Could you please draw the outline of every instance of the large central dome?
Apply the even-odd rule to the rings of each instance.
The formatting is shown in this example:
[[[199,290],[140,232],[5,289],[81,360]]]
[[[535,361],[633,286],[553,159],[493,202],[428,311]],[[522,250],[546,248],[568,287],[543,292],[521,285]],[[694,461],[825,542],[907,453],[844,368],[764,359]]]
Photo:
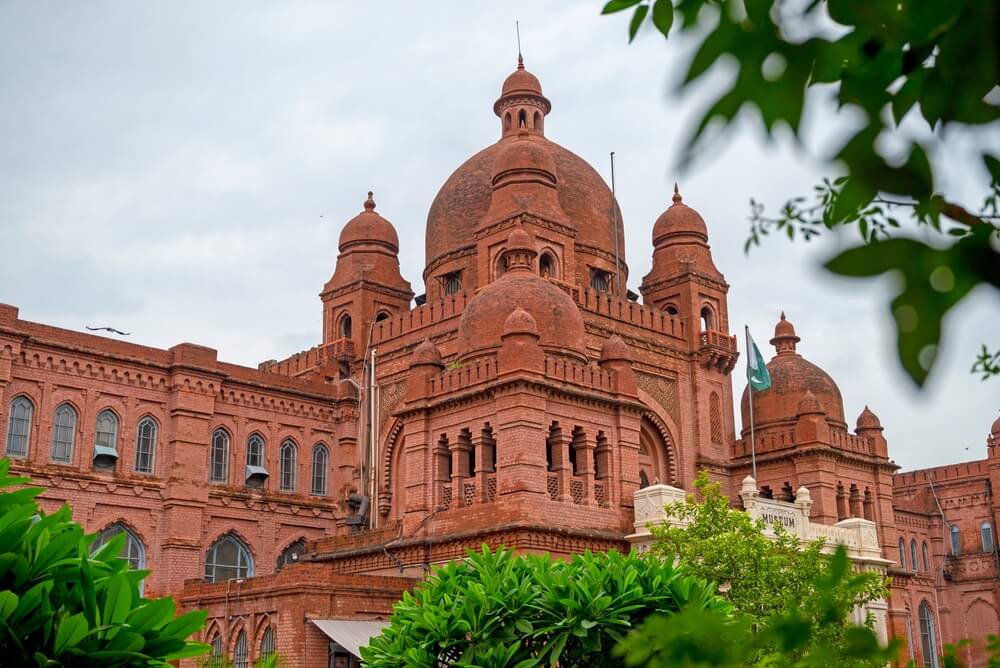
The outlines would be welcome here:
[[[548,100],[542,96],[540,83],[519,63],[518,69],[506,80],[494,110],[501,119],[503,137],[496,143],[473,155],[450,176],[438,192],[429,211],[426,229],[426,266],[430,267],[446,255],[473,246],[476,227],[489,210],[493,193],[494,163],[508,143],[517,140],[518,132],[530,131],[536,146],[547,152],[556,169],[556,186],[559,203],[576,229],[576,245],[597,249],[610,255],[615,247],[615,230],[612,226],[612,193],[602,177],[582,158],[544,137],[543,120],[550,107]],[[620,211],[615,210],[618,248],[624,249],[624,231]],[[524,115],[524,108],[532,112],[520,118],[511,118],[511,110]]]

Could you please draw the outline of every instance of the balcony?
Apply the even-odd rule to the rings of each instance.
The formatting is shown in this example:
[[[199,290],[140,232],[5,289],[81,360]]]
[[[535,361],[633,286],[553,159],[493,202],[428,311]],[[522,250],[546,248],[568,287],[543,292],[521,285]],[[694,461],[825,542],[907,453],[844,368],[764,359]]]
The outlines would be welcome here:
[[[739,355],[736,346],[736,336],[713,330],[707,330],[700,333],[699,358],[703,366],[717,370],[728,375],[734,368]]]
[[[347,338],[339,338],[321,346],[320,354],[321,358],[324,362],[332,360],[353,360],[355,356],[354,342]]]

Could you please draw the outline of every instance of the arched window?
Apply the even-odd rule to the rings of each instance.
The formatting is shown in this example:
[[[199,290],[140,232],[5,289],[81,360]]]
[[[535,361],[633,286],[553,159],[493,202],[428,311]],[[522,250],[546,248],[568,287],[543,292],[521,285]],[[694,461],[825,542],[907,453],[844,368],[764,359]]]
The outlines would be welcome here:
[[[981,539],[983,552],[994,552],[994,542],[992,526],[987,520],[981,523]]]
[[[134,471],[140,473],[152,473],[154,469],[158,427],[156,422],[151,416],[145,416],[138,422],[137,429],[135,462]]]
[[[282,443],[280,450],[280,487],[281,491],[294,491],[296,486],[296,476],[297,452],[295,444],[291,440],[287,440]]]
[[[935,633],[935,626],[932,613],[930,607],[925,600],[920,604],[918,613],[919,623],[923,666],[926,668],[938,668],[939,664]]]
[[[62,404],[55,410],[52,436],[52,440],[50,457],[53,462],[68,463],[72,460],[72,456],[77,418],[76,410],[70,404]]]
[[[930,563],[928,553],[928,547],[926,541],[924,541],[921,546],[923,564],[925,572],[930,573]]]
[[[312,455],[312,481],[311,490],[313,495],[327,495],[328,468],[329,454],[327,447],[321,443],[314,445]]]
[[[250,436],[247,442],[247,452],[246,465],[256,467],[264,467],[264,440],[260,435],[255,433]]]
[[[917,549],[917,544],[915,539],[911,539],[910,546],[910,562],[911,570],[918,572],[919,570],[919,565]]]
[[[539,274],[543,277],[547,277],[558,278],[556,271],[556,264],[555,259],[550,253],[546,252],[541,255],[539,262]]]
[[[216,631],[209,643],[211,647],[210,655],[212,659],[221,659],[223,656],[223,641],[221,635],[218,631]]]
[[[389,311],[379,311],[375,318],[375,322],[380,322],[389,319],[390,315]]]
[[[901,569],[906,569],[906,553],[905,542],[903,538],[900,538],[898,543],[899,557],[899,565]]]
[[[533,117],[533,129],[540,130],[542,126],[542,117],[540,113],[536,111]]]
[[[713,315],[712,311],[708,306],[704,306],[701,310],[700,314],[701,322],[701,328],[703,332],[712,329],[713,323]]]
[[[951,524],[950,531],[951,550],[953,556],[957,556],[961,554],[962,550],[960,529],[956,524]]]
[[[117,451],[119,421],[117,416],[112,410],[104,410],[97,415],[96,424],[96,428],[95,445]]]
[[[262,636],[258,656],[258,661],[262,663],[271,657],[275,652],[276,646],[275,635],[271,626],[268,626],[265,630]]]
[[[350,314],[344,314],[341,318],[339,324],[338,331],[341,338],[352,338],[352,320]]]
[[[644,470],[640,470],[639,476],[640,480],[640,489],[646,488],[650,485],[648,477]]]
[[[518,128],[526,128],[527,126],[526,112],[522,109],[518,111]]]
[[[229,434],[225,430],[220,428],[213,433],[211,444],[210,461],[210,469],[209,474],[211,482],[226,482],[228,478]]]
[[[11,400],[5,450],[5,455],[14,458],[27,458],[33,409],[33,405],[28,398],[22,395]]]
[[[239,538],[232,534],[226,534],[213,543],[206,554],[205,567],[205,581],[210,582],[220,582],[232,579],[240,579],[253,576],[254,572],[253,561],[248,548]]]
[[[103,530],[94,541],[91,547],[91,553],[95,552],[110,540],[120,534],[126,534],[125,543],[119,556],[128,561],[131,568],[135,570],[144,569],[146,564],[146,553],[142,541],[127,527],[120,523],[115,523]]]
[[[234,668],[249,668],[249,657],[247,637],[245,631],[241,629],[239,633],[234,647],[233,660],[233,664]]]
[[[512,126],[512,117],[509,112],[504,115],[504,130],[510,130]]]
[[[460,272],[451,272],[446,274],[442,277],[443,291],[445,295],[453,295],[459,293],[462,289],[461,275]]]
[[[672,304],[668,304],[664,309],[667,314],[672,317],[678,315],[679,311],[676,306]]]
[[[591,269],[591,287],[595,292],[602,293],[610,292],[610,273],[597,269]]]
[[[304,556],[306,551],[305,542],[302,538],[293,542],[281,552],[276,562],[276,571],[280,571],[286,566],[290,564],[296,563]]]

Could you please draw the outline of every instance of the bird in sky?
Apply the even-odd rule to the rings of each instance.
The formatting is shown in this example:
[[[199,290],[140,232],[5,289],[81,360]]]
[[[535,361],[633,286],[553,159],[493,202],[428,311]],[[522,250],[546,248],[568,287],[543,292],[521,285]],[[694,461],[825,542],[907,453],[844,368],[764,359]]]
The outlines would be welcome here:
[[[124,336],[128,336],[131,334],[111,327],[95,327],[85,326],[87,330],[94,331],[106,331],[120,335]]]

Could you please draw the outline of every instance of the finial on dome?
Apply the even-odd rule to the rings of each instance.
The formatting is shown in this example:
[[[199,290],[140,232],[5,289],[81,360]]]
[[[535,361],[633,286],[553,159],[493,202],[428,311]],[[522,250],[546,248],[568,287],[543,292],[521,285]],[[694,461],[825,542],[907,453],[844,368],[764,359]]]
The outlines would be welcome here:
[[[679,187],[677,182],[675,182],[674,187],[674,192],[672,200],[676,205],[682,202],[682,198],[679,192]]]
[[[521,53],[518,54],[517,69],[519,70],[523,70],[525,69],[523,57]]]
[[[373,198],[373,191],[368,191],[368,195],[367,199],[364,203],[364,209],[367,211],[373,211],[375,208],[375,202]]]

